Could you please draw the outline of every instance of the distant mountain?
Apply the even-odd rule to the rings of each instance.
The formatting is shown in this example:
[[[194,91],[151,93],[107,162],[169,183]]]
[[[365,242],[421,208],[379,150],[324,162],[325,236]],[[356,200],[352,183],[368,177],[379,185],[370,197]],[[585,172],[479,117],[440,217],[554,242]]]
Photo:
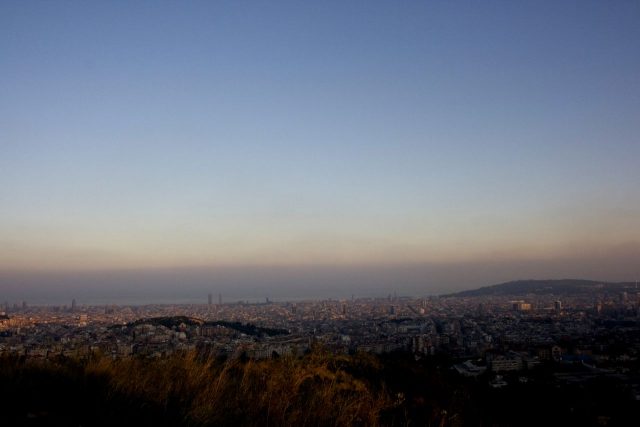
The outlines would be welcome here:
[[[635,283],[627,282],[623,282],[613,283],[588,280],[570,279],[562,279],[558,280],[523,280],[513,281],[447,295],[457,297],[494,296],[520,296],[529,294],[544,295],[571,295],[589,293],[600,291],[613,292],[621,292],[628,289],[635,289]]]

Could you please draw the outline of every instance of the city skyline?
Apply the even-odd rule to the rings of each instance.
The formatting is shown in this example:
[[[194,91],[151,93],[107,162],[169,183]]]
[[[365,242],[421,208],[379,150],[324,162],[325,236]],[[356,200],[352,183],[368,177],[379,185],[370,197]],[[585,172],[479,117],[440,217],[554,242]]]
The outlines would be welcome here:
[[[398,292],[422,296],[518,279],[575,277],[606,281],[635,281],[640,273],[640,141],[640,25],[640,5],[632,2],[538,2],[526,5],[495,1],[476,5],[454,5],[443,2],[368,2],[278,3],[194,2],[186,5],[158,2],[91,4],[79,3],[0,3],[0,95],[0,294],[19,300],[58,294],[64,299],[131,292],[146,295],[202,295],[239,288],[238,295],[342,296]]]

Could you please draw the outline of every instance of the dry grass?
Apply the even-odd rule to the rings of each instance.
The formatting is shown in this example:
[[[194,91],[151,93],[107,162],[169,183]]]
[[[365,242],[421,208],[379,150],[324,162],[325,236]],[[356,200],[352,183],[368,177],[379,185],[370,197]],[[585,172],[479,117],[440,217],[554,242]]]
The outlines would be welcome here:
[[[351,375],[342,367],[355,362],[353,358],[332,356],[320,351],[303,358],[286,357],[277,359],[257,361],[230,360],[225,362],[199,358],[194,352],[159,360],[132,359],[114,361],[104,358],[89,362],[85,368],[86,375],[105,379],[112,393],[131,397],[179,413],[187,425],[324,426],[378,425],[381,411],[390,406],[390,400],[383,392],[374,390],[366,382]]]

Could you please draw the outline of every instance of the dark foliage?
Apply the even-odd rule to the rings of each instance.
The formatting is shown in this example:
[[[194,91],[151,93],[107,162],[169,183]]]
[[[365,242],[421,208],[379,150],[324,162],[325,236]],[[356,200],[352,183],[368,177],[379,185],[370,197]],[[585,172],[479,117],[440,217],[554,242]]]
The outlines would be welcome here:
[[[206,321],[196,318],[184,316],[172,316],[168,317],[157,317],[138,320],[127,325],[130,327],[144,324],[159,325],[172,329],[178,328],[182,324],[189,326],[219,326],[231,329],[247,335],[258,336],[272,336],[285,335],[290,334],[288,330],[284,329],[261,327],[247,323],[224,321]]]
[[[217,321],[206,322],[206,325],[221,326],[236,330],[247,335],[260,336],[272,336],[285,335],[289,334],[289,331],[285,329],[274,328],[260,327],[247,323],[245,324],[239,322]]]
[[[268,426],[408,426],[531,426],[548,425],[619,426],[634,425],[640,414],[640,402],[636,401],[630,383],[605,377],[572,384],[557,381],[552,367],[546,365],[527,373],[527,383],[519,381],[521,373],[505,375],[508,387],[493,390],[488,383],[492,376],[488,374],[475,378],[462,378],[449,368],[454,361],[444,355],[417,360],[407,353],[394,353],[381,356],[359,353],[350,356],[333,354],[322,348],[315,348],[302,358],[284,357],[258,361],[245,358],[216,359],[190,353],[154,360],[139,358],[116,360],[98,357],[88,360],[63,359],[40,361],[6,358],[0,359],[0,399],[3,409],[0,425],[17,426],[43,426],[54,425],[83,426],[131,425],[142,426]]]

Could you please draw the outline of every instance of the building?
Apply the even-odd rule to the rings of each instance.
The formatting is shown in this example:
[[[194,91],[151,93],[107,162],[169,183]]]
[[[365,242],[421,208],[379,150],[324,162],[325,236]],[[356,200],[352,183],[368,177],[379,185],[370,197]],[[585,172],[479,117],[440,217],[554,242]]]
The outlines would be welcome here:
[[[518,311],[520,312],[527,311],[531,311],[532,307],[530,303],[527,303],[523,301],[514,301],[512,304],[514,311]]]
[[[556,300],[554,303],[554,309],[557,315],[561,314],[562,308],[562,304],[560,300]]]
[[[495,355],[487,360],[492,371],[496,372],[515,371],[522,370],[524,366],[523,363],[522,356],[514,352],[510,352],[506,355]]]
[[[460,375],[468,377],[474,377],[478,376],[482,374],[486,371],[486,367],[480,366],[475,365],[472,361],[468,360],[463,363],[454,365],[454,368]]]

